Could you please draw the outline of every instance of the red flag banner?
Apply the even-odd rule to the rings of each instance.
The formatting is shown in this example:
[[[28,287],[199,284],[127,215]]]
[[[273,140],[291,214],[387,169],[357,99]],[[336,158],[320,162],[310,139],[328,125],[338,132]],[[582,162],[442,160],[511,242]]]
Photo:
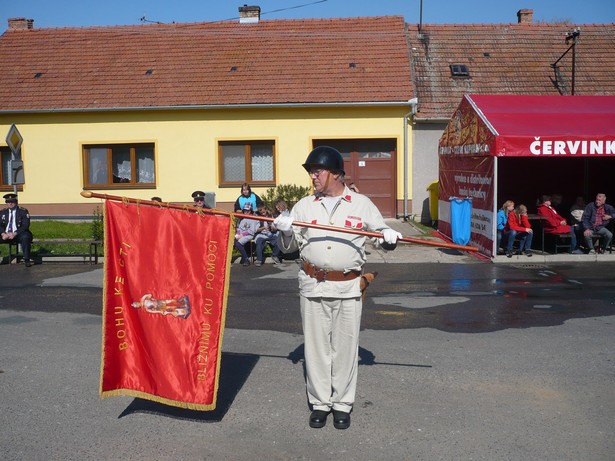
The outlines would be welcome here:
[[[214,410],[216,405],[232,246],[231,217],[118,202],[107,200],[105,204],[105,256],[103,304],[103,337],[100,394],[102,398],[118,395],[125,395],[152,400],[166,404],[196,410]]]

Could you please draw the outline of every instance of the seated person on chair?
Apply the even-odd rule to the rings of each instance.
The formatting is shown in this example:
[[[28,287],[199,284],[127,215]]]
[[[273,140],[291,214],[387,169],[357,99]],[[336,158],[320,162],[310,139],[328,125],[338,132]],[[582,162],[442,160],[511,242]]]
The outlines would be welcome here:
[[[519,249],[517,254],[524,254],[529,257],[532,257],[531,246],[533,235],[533,231],[530,225],[527,215],[527,207],[521,203],[516,209],[508,213],[507,220],[507,225],[505,229],[509,232],[506,256],[510,258],[512,254],[513,245],[516,238],[519,238]]]
[[[205,204],[205,192],[201,191],[194,191],[191,195],[193,199],[195,207],[209,209],[210,207]]]
[[[497,246],[496,250],[497,254],[504,254],[503,246],[507,244],[507,241],[509,232],[505,230],[507,223],[508,218],[508,214],[514,209],[514,201],[508,200],[503,203],[502,207],[498,210],[497,215]]]
[[[276,218],[281,215],[286,216],[290,216],[290,211],[289,211],[287,203],[282,199],[278,199],[275,203],[276,214],[275,215]]]
[[[259,226],[259,221],[256,219],[242,218],[237,225],[235,236],[234,247],[241,253],[241,264],[245,266],[250,266],[250,258],[245,249],[245,245],[251,242],[254,238],[256,231]],[[248,202],[243,205],[242,213],[252,215],[252,204]]]
[[[571,207],[568,221],[573,228],[579,247],[581,247],[584,243],[582,220],[583,213],[586,206],[587,205],[583,197],[584,196],[577,196],[574,203]]]
[[[278,238],[278,232],[273,223],[268,221],[260,221],[255,238],[256,258],[255,264],[257,267],[262,265],[265,259],[264,254],[264,249],[266,244],[269,243],[272,249],[272,259],[274,264],[278,264],[281,262],[279,258],[280,252],[279,248],[277,244]],[[264,206],[260,206],[258,210],[259,215],[267,217],[272,217],[271,211]]]
[[[550,194],[551,200],[551,207],[555,209],[557,213],[561,216],[564,216],[566,212],[567,208],[563,203],[563,197],[561,194],[555,193]]]
[[[32,263],[30,259],[30,252],[33,236],[29,229],[30,223],[30,216],[28,210],[18,206],[18,202],[17,195],[13,193],[4,194],[5,201],[8,207],[0,212],[0,224],[2,232],[1,236],[2,240],[0,243],[20,243],[22,250],[26,267],[30,267]]]
[[[255,211],[264,204],[260,196],[252,192],[251,187],[248,183],[244,183],[241,187],[241,192],[234,204],[234,211],[237,212],[244,209],[243,208],[246,203],[250,203],[252,206],[252,210]]]
[[[570,211],[570,224],[574,226],[581,225],[583,213],[586,206],[585,200],[584,200],[583,196],[577,196],[575,203],[571,206]]]
[[[600,253],[604,253],[610,246],[613,236],[612,232],[607,228],[615,215],[615,208],[606,203],[606,195],[603,193],[598,193],[594,202],[589,203],[584,210],[582,223],[584,231],[584,235],[587,247],[593,253],[593,247],[592,236],[600,236],[600,245],[595,252]]]
[[[542,222],[545,234],[568,234],[571,240],[570,253],[579,254],[584,252],[577,247],[577,240],[573,226],[568,225],[566,221],[551,205],[551,197],[547,195],[543,195],[537,208],[537,214],[545,219]]]

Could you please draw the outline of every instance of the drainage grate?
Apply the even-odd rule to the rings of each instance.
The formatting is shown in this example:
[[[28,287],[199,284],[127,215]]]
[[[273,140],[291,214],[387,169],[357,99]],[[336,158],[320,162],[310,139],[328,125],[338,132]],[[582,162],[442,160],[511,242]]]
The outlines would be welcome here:
[[[512,266],[516,268],[523,269],[546,269],[549,267],[543,264],[513,264]]]

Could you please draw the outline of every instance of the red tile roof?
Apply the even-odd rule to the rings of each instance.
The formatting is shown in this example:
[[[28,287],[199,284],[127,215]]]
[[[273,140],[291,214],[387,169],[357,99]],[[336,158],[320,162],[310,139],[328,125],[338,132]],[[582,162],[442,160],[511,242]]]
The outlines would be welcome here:
[[[98,27],[7,30],[0,38],[0,111],[165,107],[205,105],[403,102],[411,98],[410,70],[403,17],[387,17],[259,21],[256,25],[230,22]]]
[[[568,24],[527,24],[489,24],[423,25],[419,36],[418,25],[408,27],[408,41],[410,45],[411,67],[415,95],[418,99],[418,119],[449,119],[460,102],[464,93],[569,95],[571,91],[572,49],[559,63],[559,78],[551,67],[569,47],[565,42],[566,34],[579,26],[580,32],[576,47],[575,95],[615,95],[615,24],[572,25]],[[471,78],[451,77],[450,64],[462,64],[468,67]]]

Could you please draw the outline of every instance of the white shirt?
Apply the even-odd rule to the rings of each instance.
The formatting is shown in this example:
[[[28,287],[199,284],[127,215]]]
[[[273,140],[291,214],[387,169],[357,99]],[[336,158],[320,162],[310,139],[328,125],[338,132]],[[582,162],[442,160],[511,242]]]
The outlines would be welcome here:
[[[320,268],[339,271],[361,270],[366,260],[364,247],[366,236],[297,226],[293,226],[293,236],[281,235],[277,242],[282,250],[287,253],[300,249],[302,258]],[[303,198],[294,206],[291,212],[294,221],[298,221],[366,231],[381,232],[388,227],[385,223],[378,209],[368,197],[352,192],[347,186],[342,195],[335,198],[337,202],[330,213],[324,203],[328,198],[313,196]],[[308,297],[321,297],[346,298],[360,296],[360,277],[350,281],[331,282],[327,281],[318,283],[301,270],[299,274],[300,293]]]
[[[15,232],[16,228],[15,218],[16,210],[17,209],[9,209],[9,217],[6,232]]]

